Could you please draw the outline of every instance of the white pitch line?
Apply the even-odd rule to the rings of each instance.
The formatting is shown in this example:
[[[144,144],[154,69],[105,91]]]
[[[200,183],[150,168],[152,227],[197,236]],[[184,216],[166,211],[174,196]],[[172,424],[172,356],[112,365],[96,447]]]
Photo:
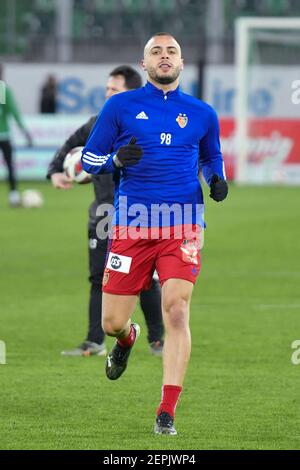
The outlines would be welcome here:
[[[300,304],[258,304],[260,305],[255,305],[256,308],[261,309],[300,309]]]

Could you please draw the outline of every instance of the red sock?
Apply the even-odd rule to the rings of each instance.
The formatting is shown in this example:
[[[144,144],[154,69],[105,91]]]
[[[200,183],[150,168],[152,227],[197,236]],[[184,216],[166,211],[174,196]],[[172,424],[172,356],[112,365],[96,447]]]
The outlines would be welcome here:
[[[174,419],[177,404],[182,388],[181,386],[171,385],[163,385],[162,390],[162,399],[159,407],[157,411],[158,416],[161,412],[165,412],[169,413]]]
[[[135,330],[131,324],[131,327],[130,332],[128,336],[122,339],[118,339],[117,341],[120,346],[126,348],[131,347],[134,343],[136,338],[136,334]]]

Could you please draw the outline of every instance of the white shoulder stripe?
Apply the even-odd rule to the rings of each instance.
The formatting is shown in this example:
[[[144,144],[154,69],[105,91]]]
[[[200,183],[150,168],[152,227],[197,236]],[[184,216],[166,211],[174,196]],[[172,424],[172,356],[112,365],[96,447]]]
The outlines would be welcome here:
[[[91,166],[103,166],[103,164],[105,164],[107,160],[104,160],[106,161],[95,163],[97,162],[92,162],[88,160],[86,160],[83,156],[83,162],[90,165]]]
[[[111,154],[103,155],[97,155],[90,153],[92,152],[87,151],[86,154],[86,155],[95,159],[98,159],[104,157],[109,157],[110,155]]]
[[[94,161],[96,162],[104,160],[106,160],[111,156],[107,155],[109,156],[104,155],[100,157],[97,158],[97,159],[86,154],[85,155],[84,153],[83,158],[89,159],[90,161]]]
[[[83,161],[88,162],[91,164],[95,164],[98,163],[102,164],[106,162],[109,159],[104,157],[105,158],[101,159],[100,159],[96,161],[95,160],[91,160],[89,157],[85,156],[83,157]]]
[[[93,157],[98,158],[104,156],[102,155],[98,155],[93,153],[89,151],[87,151],[86,154]],[[107,155],[110,156],[110,154]]]

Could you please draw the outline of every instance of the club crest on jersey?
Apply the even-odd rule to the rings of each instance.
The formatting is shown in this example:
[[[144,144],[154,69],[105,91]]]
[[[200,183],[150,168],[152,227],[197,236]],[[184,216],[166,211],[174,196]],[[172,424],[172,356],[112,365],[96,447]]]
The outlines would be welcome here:
[[[183,128],[187,125],[188,121],[188,116],[187,118],[186,114],[179,113],[179,114],[176,119],[176,121],[181,128]]]

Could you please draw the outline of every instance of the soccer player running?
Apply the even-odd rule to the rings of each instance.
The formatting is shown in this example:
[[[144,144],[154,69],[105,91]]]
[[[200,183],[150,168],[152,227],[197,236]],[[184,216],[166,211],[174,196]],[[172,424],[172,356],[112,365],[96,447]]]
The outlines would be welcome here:
[[[189,318],[190,303],[193,289],[200,267],[200,238],[203,227],[203,196],[198,176],[199,165],[206,182],[211,187],[210,196],[216,201],[221,201],[227,197],[228,189],[223,169],[223,161],[220,148],[218,119],[214,110],[207,104],[182,92],[179,87],[179,77],[183,67],[180,45],[169,33],[157,33],[146,43],[142,65],[147,74],[148,81],[144,88],[114,96],[106,104],[102,110],[82,154],[83,169],[91,173],[114,173],[121,170],[114,234],[103,283],[103,328],[106,333],[117,338],[115,344],[106,361],[106,376],[112,380],[118,379],[125,370],[130,353],[139,333],[139,327],[130,321],[139,292],[149,285],[153,270],[157,269],[162,289],[162,304],[165,329],[165,340],[163,354],[163,382],[161,403],[158,408],[154,431],[159,434],[176,434],[174,423],[175,410],[182,388],[191,349]],[[132,230],[135,224],[141,229],[139,239]],[[168,228],[170,236],[166,235]]]
[[[86,339],[77,347],[62,351],[62,355],[69,356],[85,356],[96,355],[103,356],[107,354],[105,343],[105,335],[101,326],[102,292],[102,282],[105,264],[108,240],[104,233],[99,233],[97,226],[102,218],[97,215],[97,208],[103,204],[114,204],[114,188],[118,181],[114,182],[111,174],[102,175],[93,176],[92,180],[95,194],[95,199],[92,203],[89,210],[89,224],[88,228],[89,246],[89,267],[90,273],[89,280],[91,284],[90,291],[88,331]],[[161,290],[157,279],[153,279],[150,290],[141,292],[140,299],[141,306],[148,329],[148,340],[151,353],[158,356],[162,355],[163,339],[163,330],[161,306]],[[56,153],[48,168],[47,177],[56,189],[69,189],[73,186],[71,179],[64,173],[63,166],[66,157],[69,151],[78,146],[84,146],[98,116],[92,116],[89,121],[73,133]],[[112,70],[107,81],[106,92],[106,99],[116,94],[142,87],[142,80],[140,74],[130,66],[122,65]]]

